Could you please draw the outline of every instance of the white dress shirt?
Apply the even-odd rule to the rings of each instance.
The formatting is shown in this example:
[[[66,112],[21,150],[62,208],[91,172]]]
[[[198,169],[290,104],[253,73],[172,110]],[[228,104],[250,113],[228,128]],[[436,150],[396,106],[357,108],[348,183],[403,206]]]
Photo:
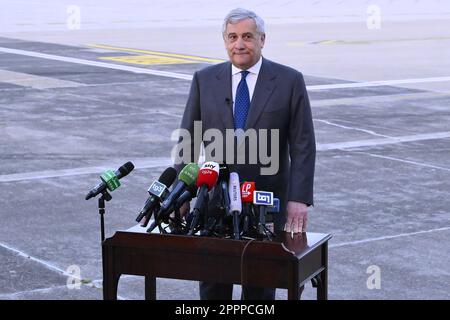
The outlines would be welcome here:
[[[262,55],[258,62],[250,68],[246,70],[250,73],[246,77],[246,81],[249,91],[249,97],[251,102],[254,91],[262,63]],[[232,64],[232,68],[231,72],[232,74],[232,87],[233,109],[233,114],[234,114],[236,94],[237,88],[242,76],[240,72],[244,70],[238,68]]]

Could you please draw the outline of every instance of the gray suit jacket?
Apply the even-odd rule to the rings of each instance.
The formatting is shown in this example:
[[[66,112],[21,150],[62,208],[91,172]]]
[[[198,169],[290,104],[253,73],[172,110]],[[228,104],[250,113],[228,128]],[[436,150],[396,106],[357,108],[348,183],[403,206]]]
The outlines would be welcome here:
[[[291,68],[273,62],[263,58],[262,64],[253,95],[245,129],[279,129],[279,169],[274,175],[261,175],[260,167],[268,167],[260,163],[259,158],[257,164],[237,164],[237,154],[244,149],[248,160],[249,141],[247,140],[238,147],[235,141],[234,154],[234,164],[228,163],[230,170],[238,173],[241,181],[255,181],[257,190],[274,192],[275,196],[280,198],[282,211],[275,219],[275,226],[278,231],[284,227],[285,219],[285,210],[287,201],[295,201],[313,205],[313,186],[316,150],[315,145],[315,138],[310,105],[303,77],[301,73]],[[233,112],[232,107],[231,62],[227,62],[208,67],[194,74],[186,107],[180,127],[189,130],[194,136],[194,121],[202,121],[202,132],[213,128],[217,129],[225,135],[225,129],[234,129]],[[190,158],[192,162],[197,162],[199,146],[195,146],[193,141]],[[267,150],[271,150],[272,139],[270,138]],[[179,171],[182,166],[175,166]],[[204,142],[206,146],[212,142]],[[223,146],[223,152],[227,152]]]

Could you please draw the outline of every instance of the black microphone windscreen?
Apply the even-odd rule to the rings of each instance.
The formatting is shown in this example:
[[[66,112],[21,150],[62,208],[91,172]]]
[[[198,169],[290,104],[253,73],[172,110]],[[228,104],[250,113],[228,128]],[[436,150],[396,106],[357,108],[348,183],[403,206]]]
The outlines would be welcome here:
[[[173,167],[169,167],[162,173],[158,181],[165,185],[168,189],[170,187],[175,180],[177,175],[177,171]]]
[[[128,162],[126,163],[117,170],[121,173],[121,177],[123,177],[129,174],[134,168],[134,164],[132,162]]]

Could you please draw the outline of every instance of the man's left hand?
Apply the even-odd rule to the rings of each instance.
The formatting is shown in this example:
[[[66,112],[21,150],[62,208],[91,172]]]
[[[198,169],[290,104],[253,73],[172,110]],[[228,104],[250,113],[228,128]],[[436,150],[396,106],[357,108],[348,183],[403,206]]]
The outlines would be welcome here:
[[[287,232],[292,232],[297,233],[306,231],[308,213],[307,212],[307,205],[300,202],[288,201],[287,206],[287,217],[285,226],[284,230]]]

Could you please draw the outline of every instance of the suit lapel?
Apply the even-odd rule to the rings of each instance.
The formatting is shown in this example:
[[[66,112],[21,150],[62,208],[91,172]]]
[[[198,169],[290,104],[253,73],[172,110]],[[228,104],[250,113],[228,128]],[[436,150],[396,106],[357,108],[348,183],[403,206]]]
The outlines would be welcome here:
[[[272,93],[276,86],[274,79],[276,78],[276,74],[273,72],[270,61],[263,58],[262,65],[258,77],[254,91],[246,124],[245,129],[252,128],[257,123],[258,119],[263,111]]]
[[[213,109],[218,111],[221,119],[226,129],[234,129],[234,121],[232,107],[232,98],[231,75],[231,62],[223,63],[223,66],[216,75],[216,82],[213,86],[214,96],[215,96],[217,109]]]

